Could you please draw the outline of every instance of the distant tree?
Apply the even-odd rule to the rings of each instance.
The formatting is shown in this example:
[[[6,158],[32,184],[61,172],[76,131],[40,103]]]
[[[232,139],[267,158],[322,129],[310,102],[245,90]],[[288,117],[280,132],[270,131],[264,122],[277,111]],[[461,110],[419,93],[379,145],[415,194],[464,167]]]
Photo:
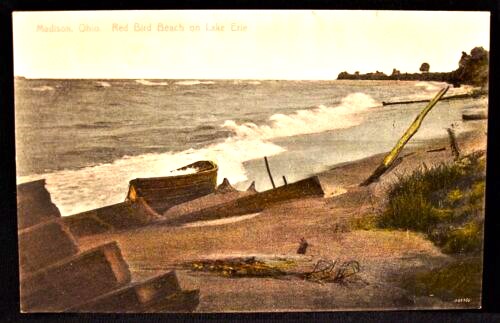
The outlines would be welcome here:
[[[476,47],[471,50],[470,55],[463,51],[459,63],[459,68],[451,73],[451,80],[454,85],[466,84],[470,84],[470,85],[486,87],[488,83],[489,52],[482,47]]]
[[[420,68],[420,71],[423,73],[428,73],[430,69],[430,65],[428,63],[424,62],[424,64],[423,62]]]
[[[395,68],[394,67],[391,75],[392,76],[398,76],[402,73],[400,71]]]

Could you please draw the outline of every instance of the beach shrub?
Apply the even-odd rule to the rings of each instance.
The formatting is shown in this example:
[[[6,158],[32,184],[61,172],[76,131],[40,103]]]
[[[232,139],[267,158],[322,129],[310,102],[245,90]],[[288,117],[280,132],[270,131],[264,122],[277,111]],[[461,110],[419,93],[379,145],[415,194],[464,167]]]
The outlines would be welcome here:
[[[378,227],[395,229],[412,230],[425,233],[429,239],[447,253],[467,253],[481,251],[483,226],[482,216],[485,182],[485,161],[483,153],[475,153],[464,157],[454,163],[443,163],[431,168],[424,165],[408,176],[400,176],[389,190],[387,207],[378,218],[377,223]]]

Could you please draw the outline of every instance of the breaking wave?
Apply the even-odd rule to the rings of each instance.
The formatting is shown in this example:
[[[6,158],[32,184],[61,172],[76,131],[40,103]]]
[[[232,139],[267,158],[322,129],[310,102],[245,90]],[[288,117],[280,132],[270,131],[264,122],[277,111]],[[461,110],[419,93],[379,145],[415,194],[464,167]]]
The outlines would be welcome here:
[[[443,83],[435,82],[430,82],[420,81],[422,82],[418,82],[414,85],[417,87],[420,87],[425,88],[426,91],[435,91],[440,90],[442,86],[439,86]]]
[[[138,79],[140,80],[135,80],[135,82],[136,82],[143,85],[150,86],[164,86],[168,85],[168,82],[154,82],[142,79]]]
[[[207,81],[191,80],[187,80],[185,81],[181,81],[175,82],[175,84],[180,85],[188,86],[192,85],[207,84],[215,84],[215,82],[211,81]]]
[[[97,86],[102,87],[111,87],[111,84],[109,82],[101,81],[97,81],[96,84],[97,82]]]
[[[231,119],[224,122],[223,127],[232,131],[239,137],[246,138],[253,138],[268,139],[306,134],[317,133],[335,129],[348,128],[359,124],[361,120],[357,114],[366,110],[371,107],[379,105],[376,101],[369,96],[363,93],[355,93],[349,95],[342,99],[340,105],[333,107],[321,105],[316,108],[310,109],[299,110],[290,115],[278,114],[274,114],[269,119],[270,125],[259,125],[250,122],[239,124]]]
[[[45,92],[46,91],[54,91],[55,89],[54,87],[50,86],[43,85],[45,86],[41,86],[32,88],[33,91]]]
[[[230,120],[226,121],[222,127],[233,130],[233,135],[220,142],[198,149],[190,149],[178,152],[151,153],[134,156],[125,156],[112,162],[78,169],[56,171],[45,174],[24,176],[17,178],[19,183],[45,178],[47,188],[51,194],[53,202],[58,206],[63,216],[70,215],[124,201],[130,179],[138,178],[179,175],[181,173],[171,171],[199,160],[214,160],[219,166],[218,178],[219,184],[226,177],[232,184],[248,180],[243,163],[250,160],[276,155],[286,151],[286,149],[268,140],[273,138],[313,133],[353,126],[361,123],[361,117],[356,114],[378,105],[370,96],[360,93],[355,93],[344,98],[339,105],[334,107],[320,106],[314,109],[300,110],[289,115],[277,114],[271,116],[269,125],[256,125],[252,123],[239,124]]]
[[[199,160],[213,160],[219,165],[218,179],[220,183],[224,177],[229,178],[232,183],[247,180],[243,162],[265,156],[271,156],[285,151],[285,149],[272,143],[254,139],[243,139],[232,137],[221,143],[211,145],[197,150],[191,149],[180,152],[153,153],[134,156],[125,156],[113,162],[74,170],[66,170],[40,175],[23,176],[18,179],[18,184],[42,178],[46,178],[46,186],[52,196],[52,200],[59,208],[63,216],[70,215],[124,201],[130,179],[141,177],[150,177],[180,175],[183,171],[170,172],[171,171]],[[185,170],[189,173],[194,170]]]

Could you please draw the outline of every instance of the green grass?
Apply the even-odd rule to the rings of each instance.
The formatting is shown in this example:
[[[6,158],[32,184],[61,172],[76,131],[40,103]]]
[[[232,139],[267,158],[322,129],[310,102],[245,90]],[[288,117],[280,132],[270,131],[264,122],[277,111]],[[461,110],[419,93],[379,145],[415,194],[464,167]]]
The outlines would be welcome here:
[[[455,301],[459,299],[469,299],[469,303],[465,303],[469,306],[480,303],[482,269],[480,257],[458,261],[440,268],[424,272],[420,272],[406,278],[402,286],[416,296],[434,296],[446,301]]]
[[[387,207],[377,219],[377,226],[381,228],[411,230],[422,232],[446,253],[456,254],[461,253],[471,253],[480,251],[482,247],[483,227],[483,205],[485,181],[485,161],[484,154],[476,153],[464,157],[455,163],[441,164],[432,168],[424,166],[405,177],[399,177],[396,183],[389,190]]]

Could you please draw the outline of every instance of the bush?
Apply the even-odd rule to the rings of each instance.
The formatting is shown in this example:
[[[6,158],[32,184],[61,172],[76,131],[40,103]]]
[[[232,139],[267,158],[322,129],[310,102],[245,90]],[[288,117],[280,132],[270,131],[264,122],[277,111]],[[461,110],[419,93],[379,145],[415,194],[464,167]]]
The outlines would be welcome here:
[[[467,156],[454,163],[442,164],[429,169],[425,165],[406,177],[399,177],[397,182],[389,190],[387,207],[379,217],[377,223],[378,227],[411,230],[422,232],[446,253],[467,253],[481,250],[482,244],[482,218],[484,191],[485,164],[482,154],[476,153]]]

